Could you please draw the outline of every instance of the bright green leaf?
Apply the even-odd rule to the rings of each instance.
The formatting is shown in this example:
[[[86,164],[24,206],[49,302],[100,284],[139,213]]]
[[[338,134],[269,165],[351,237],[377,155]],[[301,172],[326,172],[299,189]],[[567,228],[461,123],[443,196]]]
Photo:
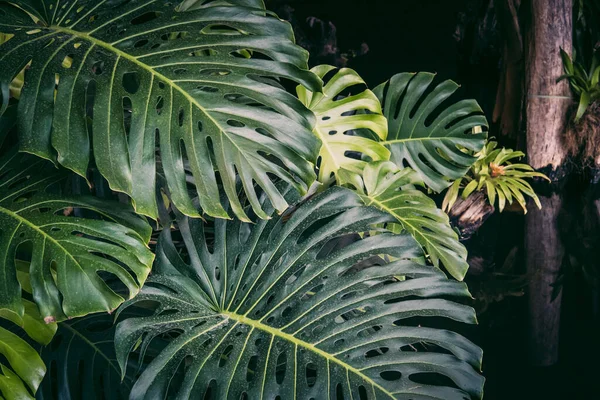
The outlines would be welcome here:
[[[450,225],[448,216],[436,206],[435,202],[422,192],[414,188],[413,185],[422,185],[419,175],[409,168],[400,170],[393,162],[375,162],[367,165],[364,170],[361,186],[354,185],[366,205],[373,206],[388,213],[425,249],[435,266],[442,264],[455,279],[463,280],[469,266],[466,261],[467,249],[458,241],[458,236]]]
[[[35,393],[41,382],[47,369],[36,351],[26,342],[13,333],[3,328],[0,328],[0,355],[4,357],[8,362],[10,368],[0,363],[2,371],[0,375],[0,393],[7,399],[29,399],[33,397],[22,387],[24,382],[31,392]]]
[[[378,142],[385,140],[387,136],[387,122],[382,113],[381,106],[376,96],[368,89],[361,88],[362,92],[339,98],[341,93],[356,85],[365,86],[364,80],[353,70],[344,67],[338,71],[326,82],[322,93],[314,93],[299,85],[297,89],[298,96],[304,105],[314,112],[317,119],[314,132],[321,141],[322,145],[319,155],[320,161],[318,179],[321,183],[326,183],[334,174],[339,182],[338,171],[343,168],[360,174],[366,163],[364,159],[376,161],[389,159],[390,154],[388,149]],[[333,71],[336,67],[321,65],[310,70],[322,79]]]

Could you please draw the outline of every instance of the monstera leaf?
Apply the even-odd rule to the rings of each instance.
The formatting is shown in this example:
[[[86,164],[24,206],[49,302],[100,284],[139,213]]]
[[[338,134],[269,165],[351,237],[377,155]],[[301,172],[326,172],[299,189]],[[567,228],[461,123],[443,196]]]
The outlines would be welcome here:
[[[202,220],[181,217],[178,222],[185,249],[181,252],[169,229],[162,232],[152,276],[140,294],[121,308],[137,304],[152,305],[155,314],[147,317],[124,319],[117,327],[116,340],[117,358],[124,369],[130,352],[138,347],[140,352],[155,338],[170,334],[174,337],[143,371],[132,390],[130,399],[170,398],[187,399],[314,399],[337,398],[462,400],[466,398],[481,398],[483,380],[474,368],[480,368],[481,350],[463,337],[450,331],[431,327],[433,319],[475,323],[475,314],[471,308],[448,299],[469,297],[465,284],[449,279],[438,269],[411,261],[422,255],[420,248],[410,236],[384,232],[374,237],[356,235],[393,220],[388,214],[372,207],[365,207],[359,197],[347,188],[335,187],[313,197],[279,218],[266,203],[273,219],[252,224],[236,221],[217,220],[210,234]],[[396,261],[386,264],[381,256],[393,256]]]
[[[399,169],[392,161],[373,162],[366,166],[361,177],[349,171],[343,171],[343,180],[353,185],[366,205],[371,205],[392,215],[396,220],[397,224],[392,224],[388,229],[399,232],[404,230],[416,239],[419,244],[424,248],[435,266],[443,265],[453,277],[459,280],[463,280],[468,269],[467,256],[467,250],[460,242],[457,234],[450,225],[448,216],[438,207],[434,201],[422,192],[414,188],[414,185],[423,185],[419,175],[410,168]]]
[[[455,180],[463,176],[477,159],[468,152],[477,152],[483,147],[486,137],[484,133],[473,134],[472,130],[476,127],[487,127],[487,122],[477,102],[473,100],[462,100],[442,110],[438,110],[443,104],[458,88],[457,84],[448,80],[431,89],[431,83],[436,75],[428,73],[402,73],[396,75],[389,81],[377,87],[374,91],[383,105],[384,113],[388,120],[388,139],[384,142],[391,152],[391,160],[400,167],[406,164],[418,172],[425,183],[436,192],[441,192]]]
[[[172,200],[181,211],[192,216],[200,215],[188,192],[184,164],[189,164],[202,209],[211,216],[229,217],[220,200],[220,193],[225,192],[233,213],[243,220],[248,219],[238,199],[235,180],[240,179],[256,215],[265,217],[257,202],[257,184],[279,211],[285,211],[287,204],[272,182],[276,178],[286,181],[302,193],[314,180],[314,166],[320,145],[318,140],[311,132],[314,117],[294,96],[284,90],[278,80],[282,78],[294,81],[316,91],[322,86],[318,77],[306,70],[308,53],[294,44],[292,30],[289,25],[261,9],[248,7],[256,1],[199,1],[178,10],[172,0],[91,0],[66,1],[0,0],[0,31],[15,35],[0,47],[0,88],[6,105],[10,81],[28,65],[19,105],[19,127],[22,150],[53,160],[85,177],[93,147],[95,164],[114,190],[130,194],[137,212],[157,218],[155,150],[157,145]]]
[[[388,160],[390,155],[388,149],[378,142],[387,138],[387,121],[382,115],[381,106],[376,96],[370,90],[361,88],[362,92],[345,97],[339,98],[343,92],[357,86],[365,86],[364,82],[356,72],[351,69],[343,68],[338,71],[326,82],[322,93],[314,93],[301,86],[297,86],[297,94],[302,103],[315,113],[317,120],[314,132],[322,143],[321,147],[318,180],[323,183],[327,182],[333,174],[337,174],[341,167],[355,172],[360,173],[365,164],[364,156],[374,160]],[[333,71],[336,67],[321,65],[310,70],[322,79]]]
[[[34,399],[33,395],[38,388],[46,371],[46,367],[35,349],[24,340],[15,334],[6,329],[0,327],[0,356],[7,360],[7,365],[0,361],[0,398],[4,397],[7,400],[17,400]]]
[[[65,173],[54,168],[47,161],[28,155],[22,155],[13,151],[0,159],[0,242],[0,310],[2,314],[13,313],[17,319],[24,315],[25,306],[21,297],[22,286],[18,279],[23,272],[27,273],[32,297],[46,323],[103,311],[112,311],[125,300],[106,285],[105,280],[110,277],[116,277],[133,297],[137,293],[148,275],[154,256],[147,246],[152,231],[146,221],[138,217],[127,206],[90,197],[68,197],[57,192],[61,182],[66,178]],[[31,261],[25,271],[16,260]],[[97,219],[87,218],[88,214],[97,215]]]

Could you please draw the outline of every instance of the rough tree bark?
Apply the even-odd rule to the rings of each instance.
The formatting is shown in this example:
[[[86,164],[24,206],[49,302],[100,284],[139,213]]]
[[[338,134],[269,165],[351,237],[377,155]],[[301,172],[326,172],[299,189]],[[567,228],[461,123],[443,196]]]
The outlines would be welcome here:
[[[528,21],[524,21],[527,29],[525,39],[525,61],[526,87],[525,112],[528,161],[533,167],[546,173],[552,179],[554,187],[541,188],[542,211],[530,206],[526,219],[526,263],[531,280],[529,290],[530,332],[530,360],[534,365],[547,366],[557,363],[559,333],[561,294],[552,300],[553,290],[562,261],[564,252],[558,233],[557,219],[562,202],[561,195],[552,190],[565,176],[565,163],[567,154],[562,140],[567,120],[567,112],[571,99],[568,84],[564,82],[556,83],[557,78],[562,74],[562,63],[559,51],[561,47],[571,54],[572,42],[572,0],[529,0],[522,5],[527,7]]]
[[[483,191],[477,191],[465,199],[459,197],[453,207],[449,212],[449,216],[454,226],[459,227],[461,242],[470,239],[474,233],[478,231],[485,221],[495,212],[495,207],[489,204]]]

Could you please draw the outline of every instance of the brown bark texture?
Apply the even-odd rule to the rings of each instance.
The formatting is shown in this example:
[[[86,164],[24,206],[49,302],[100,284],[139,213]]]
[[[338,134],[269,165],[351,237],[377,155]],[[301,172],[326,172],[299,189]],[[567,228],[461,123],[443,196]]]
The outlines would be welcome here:
[[[526,28],[525,45],[525,119],[528,162],[536,169],[542,169],[555,183],[563,178],[567,153],[564,143],[564,134],[567,122],[568,109],[571,102],[570,90],[567,81],[556,82],[563,70],[560,48],[571,54],[572,46],[572,20],[573,0],[528,0],[526,13],[529,17],[523,22]],[[562,206],[561,194],[554,193],[539,197],[543,207],[540,211],[534,206],[530,206],[526,219],[526,263],[530,281],[528,293],[529,299],[529,357],[532,365],[549,366],[558,362],[561,292],[556,292],[555,287],[563,259],[564,251],[557,225],[558,216]],[[553,192],[548,187],[547,192]]]
[[[558,362],[560,316],[562,292],[555,290],[563,258],[564,251],[557,225],[558,214],[562,204],[562,200],[558,194],[554,194],[550,197],[540,197],[543,207],[540,211],[534,204],[529,208],[526,218],[527,229],[525,238],[527,271],[530,278],[528,293],[530,315],[529,324],[529,357],[531,364],[539,366],[550,366]]]
[[[530,0],[531,11],[525,48],[526,88],[526,116],[527,150],[528,161],[535,169],[546,168],[554,173],[564,164],[567,154],[563,141],[564,133],[567,121],[567,112],[572,99],[567,81],[556,82],[563,72],[563,67],[560,55],[560,47],[570,54],[572,50],[572,0]]]
[[[485,195],[482,191],[478,191],[469,196],[465,199],[459,197],[449,213],[450,218],[454,224],[460,231],[461,240],[468,240],[483,224],[495,211],[494,207],[488,203]]]

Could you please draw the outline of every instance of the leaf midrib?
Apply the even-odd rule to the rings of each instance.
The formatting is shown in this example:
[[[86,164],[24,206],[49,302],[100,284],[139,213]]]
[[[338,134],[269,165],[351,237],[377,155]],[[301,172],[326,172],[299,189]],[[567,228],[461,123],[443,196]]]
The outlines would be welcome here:
[[[395,400],[396,398],[392,393],[374,381],[359,370],[311,344],[297,338],[280,330],[238,314],[227,311],[221,311],[221,314],[239,323],[244,324],[267,333],[273,336],[287,341],[294,344],[296,346],[300,346],[322,357],[328,361],[334,362],[342,367],[347,371],[355,374],[390,397],[390,398]]]
[[[135,57],[113,46],[113,45],[91,36],[89,32],[81,32],[67,28],[53,25],[47,28],[56,32],[67,34],[79,39],[88,41],[94,45],[101,47],[134,64],[145,71],[158,78],[183,95],[190,102],[190,107],[194,105],[209,119],[225,138],[237,149],[239,154],[247,160],[251,164],[251,160],[248,160],[247,155],[227,133],[227,132],[217,120],[215,120],[205,107],[204,107],[183,88],[175,83],[175,81],[160,73],[150,66],[140,61]]]
[[[140,61],[135,57],[117,48],[110,44],[92,36],[88,33],[82,32],[59,26],[50,26],[49,29],[58,32],[67,34],[83,40],[86,40],[93,44],[103,48],[132,63],[158,78],[182,94],[190,103],[194,105],[202,112],[206,115],[206,116],[221,132],[225,134],[225,130],[221,126],[210,114],[206,108],[204,107],[184,89],[175,83],[175,81],[160,73],[150,66]],[[229,140],[235,145],[232,139]]]
[[[372,197],[368,196],[364,196],[364,201],[365,205],[370,206],[374,204],[376,207],[390,214],[407,230],[412,229],[411,235],[415,236],[419,236],[428,243],[428,244],[437,248],[436,244],[430,240],[427,236],[422,233],[418,229],[399,214],[396,211],[396,209],[388,207],[374,197]]]
[[[25,218],[10,210],[0,206],[0,213],[3,213],[14,219],[27,226],[31,229],[39,233],[43,237],[57,246],[61,250],[65,253],[66,257],[70,258],[77,267],[83,272],[84,272],[84,268],[65,247],[63,247],[61,243],[55,239],[53,237]],[[83,275],[87,280],[91,280],[90,279],[85,272]]]
[[[72,259],[74,263],[81,268],[81,266],[78,261],[74,258],[70,252],[60,244],[60,242],[55,239],[50,235],[31,222],[27,219],[10,210],[0,206],[0,213],[3,213],[14,219],[27,226],[58,246],[68,257]]]

